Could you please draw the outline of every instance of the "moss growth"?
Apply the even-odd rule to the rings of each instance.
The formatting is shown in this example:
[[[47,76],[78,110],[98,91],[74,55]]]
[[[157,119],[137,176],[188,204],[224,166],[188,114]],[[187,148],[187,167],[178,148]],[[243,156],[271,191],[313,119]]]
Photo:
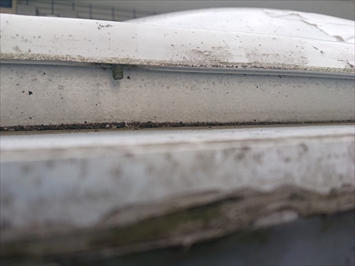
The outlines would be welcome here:
[[[297,193],[291,193],[288,198],[289,200],[294,201],[304,201],[306,200],[305,196],[302,195]]]
[[[193,227],[189,230],[194,231],[211,227],[210,223],[212,220],[222,218],[221,207],[227,201],[225,200],[202,206],[196,207],[173,213],[160,217],[156,217],[145,220],[129,226],[112,229],[107,231],[91,242],[91,247],[114,246],[121,246],[128,245],[140,242],[156,240],[157,239],[163,239],[172,235],[172,233],[185,224],[189,223],[198,222],[198,228]],[[228,201],[234,201],[237,199],[229,199]]]

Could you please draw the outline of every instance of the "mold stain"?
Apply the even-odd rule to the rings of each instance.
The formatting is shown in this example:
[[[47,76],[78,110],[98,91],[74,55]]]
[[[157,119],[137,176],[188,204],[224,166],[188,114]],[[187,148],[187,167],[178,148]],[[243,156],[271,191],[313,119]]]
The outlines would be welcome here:
[[[304,56],[287,58],[287,62],[285,64],[282,57],[275,53],[273,54],[257,55],[254,53],[249,53],[248,58],[249,62],[242,63],[229,61],[229,52],[225,50],[220,50],[207,50],[203,51],[197,50],[191,50],[187,56],[192,58],[195,60],[187,60],[186,58],[181,60],[149,60],[126,58],[107,58],[100,60],[96,58],[84,57],[79,55],[75,56],[69,55],[53,55],[30,53],[21,54],[11,53],[0,53],[0,60],[18,60],[41,61],[50,61],[67,62],[86,63],[98,65],[121,65],[134,67],[137,66],[186,68],[191,71],[195,68],[203,67],[207,68],[224,69],[244,69],[256,70],[263,69],[272,71],[275,70],[289,70],[313,72],[338,73],[351,74],[355,73],[355,69],[349,64],[345,64],[343,68],[333,67],[316,67],[307,65],[308,60]]]
[[[82,254],[82,251],[93,252],[104,249],[108,250],[112,248],[121,254],[130,253],[137,247],[141,251],[143,246],[145,250],[174,245],[182,245],[184,240],[190,236],[199,235],[198,240],[208,239],[234,232],[240,232],[241,238],[241,243],[255,242],[266,243],[268,239],[266,231],[254,226],[254,222],[267,218],[268,222],[273,221],[280,216],[284,222],[290,222],[295,217],[310,217],[315,215],[330,214],[334,213],[343,201],[352,202],[352,209],[354,205],[354,189],[346,193],[340,190],[333,190],[334,197],[330,198],[325,195],[309,192],[305,190],[289,187],[281,187],[270,193],[263,193],[251,190],[245,190],[237,192],[232,195],[227,195],[221,199],[191,207],[180,208],[170,207],[170,213],[147,217],[130,224],[118,226],[114,224],[101,224],[103,220],[90,229],[82,230],[73,229],[73,232],[59,235],[47,235],[26,240],[8,242],[2,246],[2,258],[19,258],[49,256],[55,256],[55,254],[66,254],[73,257]],[[269,208],[276,203],[284,202],[279,208]],[[213,235],[216,229],[225,231],[221,234]],[[121,216],[121,212],[117,211],[113,215]],[[110,217],[102,217],[106,220]],[[178,239],[178,243],[173,241]]]
[[[213,203],[207,205],[196,207],[159,217],[150,218],[129,226],[113,229],[108,231],[92,241],[91,243],[91,247],[109,246],[116,246],[129,245],[144,241],[150,241],[168,237],[176,234],[180,227],[187,223],[196,222],[200,222],[201,226],[207,228],[210,226],[210,222],[221,215],[221,208],[223,201],[219,202]]]
[[[295,121],[285,122],[259,122],[255,120],[244,122],[226,122],[222,123],[218,122],[194,122],[188,123],[180,121],[181,122],[154,122],[150,121],[144,122],[114,122],[92,123],[85,121],[81,123],[71,124],[56,124],[46,125],[42,124],[38,125],[26,125],[4,126],[0,126],[0,132],[5,131],[38,131],[49,130],[88,129],[112,129],[129,128],[134,129],[157,128],[165,128],[188,127],[206,127],[229,126],[235,126],[258,125],[276,125],[301,124]],[[354,122],[351,120],[346,120],[342,121],[324,121],[324,123],[347,123]],[[313,121],[301,122],[302,125],[307,124],[315,124],[319,122]],[[27,94],[31,95],[34,93],[30,90]]]

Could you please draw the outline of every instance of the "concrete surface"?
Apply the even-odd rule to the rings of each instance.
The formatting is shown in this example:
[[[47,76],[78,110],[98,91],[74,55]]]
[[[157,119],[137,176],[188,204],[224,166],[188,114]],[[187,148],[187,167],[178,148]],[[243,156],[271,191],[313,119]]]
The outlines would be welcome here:
[[[2,256],[12,256],[16,251],[19,256],[56,256],[60,253],[70,257],[81,257],[92,251],[94,258],[99,258],[169,246],[188,246],[196,242],[213,238],[251,227],[255,229],[269,227],[312,215],[330,214],[354,209],[354,124],[333,125],[206,129],[93,132],[79,133],[21,134],[9,132],[1,136],[1,228]]]

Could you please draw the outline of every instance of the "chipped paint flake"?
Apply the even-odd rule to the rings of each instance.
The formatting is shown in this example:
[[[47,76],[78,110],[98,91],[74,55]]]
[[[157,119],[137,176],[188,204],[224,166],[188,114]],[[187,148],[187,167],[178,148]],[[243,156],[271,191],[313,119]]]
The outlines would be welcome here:
[[[348,43],[354,43],[355,39],[354,40],[355,30],[354,32],[355,22],[353,21],[347,20],[339,18],[322,15],[318,14],[301,12],[296,11],[280,10],[265,10],[266,13],[272,17],[282,18],[292,20],[299,19],[310,25],[312,25],[316,27],[320,30],[329,35],[337,38],[337,40]]]

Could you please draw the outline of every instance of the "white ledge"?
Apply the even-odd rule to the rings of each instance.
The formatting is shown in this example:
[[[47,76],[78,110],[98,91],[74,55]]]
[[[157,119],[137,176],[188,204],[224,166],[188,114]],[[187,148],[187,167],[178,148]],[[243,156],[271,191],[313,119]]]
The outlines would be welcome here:
[[[355,165],[354,154],[354,125],[252,128],[209,129],[161,131],[76,133],[28,135],[5,135],[1,137],[1,219],[8,222],[14,227],[25,227],[31,224],[64,223],[73,226],[91,226],[99,222],[109,212],[131,206],[143,206],[147,204],[162,204],[168,201],[175,203],[170,208],[186,196],[202,195],[206,193],[217,192],[218,197],[247,189],[264,192],[271,192],[283,186],[288,186],[318,194],[328,194],[345,188],[353,190]],[[127,219],[122,212],[119,223]],[[339,206],[339,211],[350,206]]]
[[[284,34],[276,35],[230,31],[202,29],[194,29],[175,26],[140,24],[129,22],[110,22],[89,20],[35,17],[1,14],[1,61],[28,60],[42,62],[65,62],[88,63],[117,64],[162,67],[172,67],[212,69],[232,69],[236,72],[248,69],[260,69],[272,71],[279,70],[288,71],[342,74],[352,79],[355,73],[354,66],[354,44],[329,40],[288,36]],[[302,30],[315,26],[304,23]],[[347,32],[354,28],[349,26]]]

